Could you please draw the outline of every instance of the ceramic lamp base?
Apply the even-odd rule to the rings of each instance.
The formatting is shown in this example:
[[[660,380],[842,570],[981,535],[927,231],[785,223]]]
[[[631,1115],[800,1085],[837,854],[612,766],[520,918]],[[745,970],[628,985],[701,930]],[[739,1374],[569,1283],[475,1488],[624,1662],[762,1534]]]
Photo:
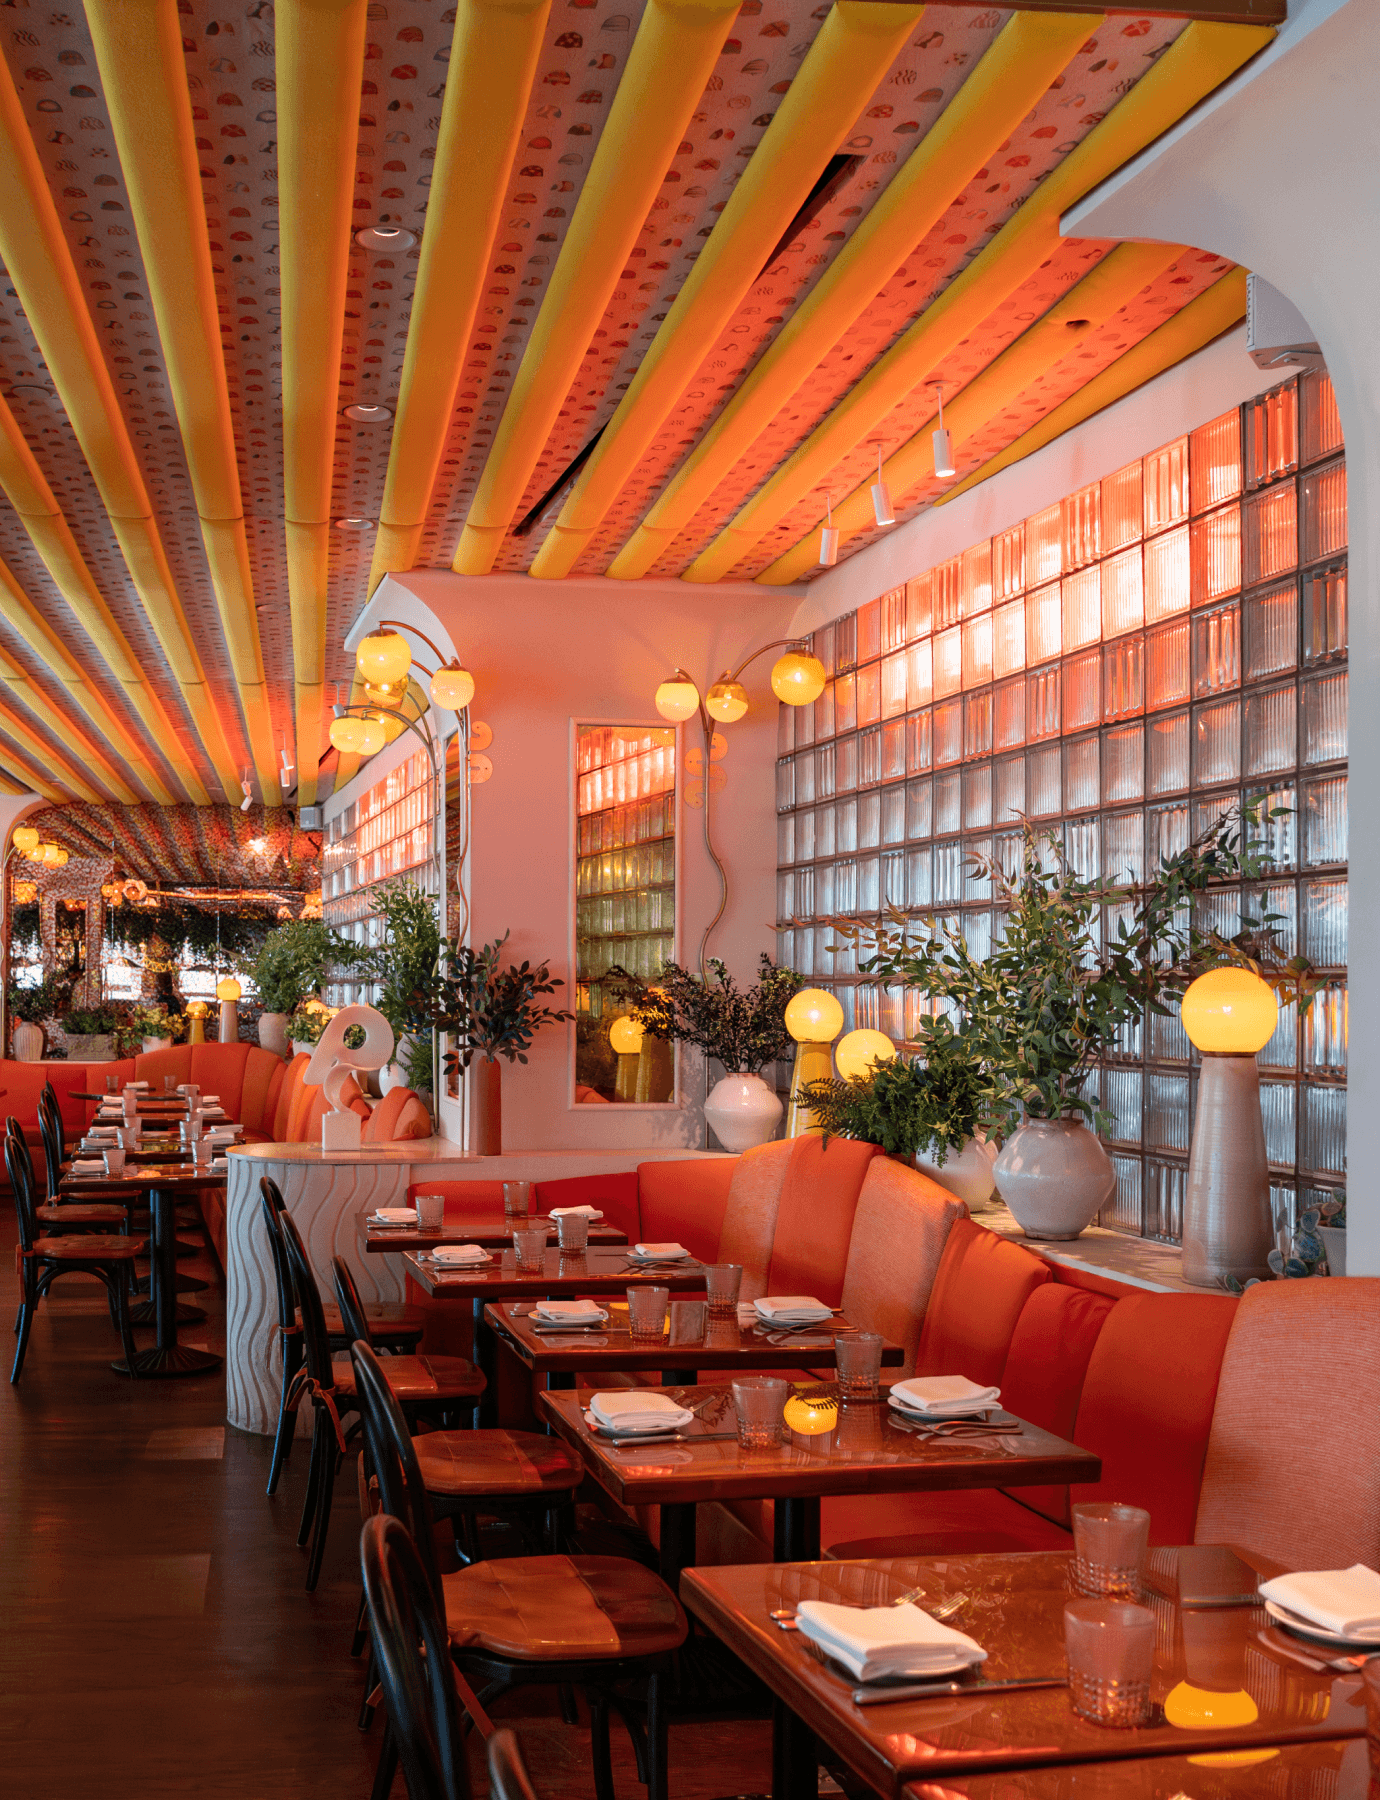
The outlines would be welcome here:
[[[228,1000],[219,1002],[219,1042],[226,1044],[238,1042],[238,1031],[237,1002]]]
[[[360,1115],[348,1109],[343,1111],[331,1111],[324,1114],[321,1121],[323,1151],[353,1150],[360,1148],[362,1123]]]
[[[1274,1242],[1258,1070],[1255,1055],[1205,1053],[1202,1058],[1182,1229],[1182,1265],[1184,1280],[1196,1286],[1218,1289],[1229,1275],[1240,1281],[1269,1278],[1268,1256]]]
[[[815,1123],[814,1114],[807,1104],[797,1099],[804,1085],[815,1080],[828,1079],[833,1075],[832,1047],[830,1042],[798,1042],[792,1072],[789,1104],[787,1112],[785,1136],[793,1137],[810,1133],[822,1136],[822,1128]]]

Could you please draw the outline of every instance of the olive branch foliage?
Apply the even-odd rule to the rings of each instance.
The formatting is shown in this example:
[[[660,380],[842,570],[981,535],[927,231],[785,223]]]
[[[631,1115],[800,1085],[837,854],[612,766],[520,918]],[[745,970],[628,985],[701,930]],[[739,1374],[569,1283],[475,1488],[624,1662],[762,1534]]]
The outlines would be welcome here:
[[[790,968],[776,966],[765,952],[759,958],[757,983],[741,991],[721,959],[709,958],[705,979],[672,962],[665,962],[653,985],[613,964],[605,976],[649,1036],[666,1041],[678,1041],[697,1047],[722,1064],[726,1074],[759,1074],[764,1067],[788,1055],[793,1045],[784,1020],[787,1003],[804,985],[802,977]]]

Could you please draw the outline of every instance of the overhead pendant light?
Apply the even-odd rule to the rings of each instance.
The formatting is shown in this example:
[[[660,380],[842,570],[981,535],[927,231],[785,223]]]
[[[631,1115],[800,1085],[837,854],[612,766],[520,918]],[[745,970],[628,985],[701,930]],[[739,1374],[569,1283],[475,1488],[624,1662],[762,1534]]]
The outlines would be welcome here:
[[[382,749],[387,741],[386,729],[381,720],[376,717],[365,717],[359,721],[361,728],[359,755],[366,757],[372,756]]]
[[[956,475],[950,433],[943,425],[943,387],[937,384],[936,391],[938,399],[939,425],[932,435],[934,470],[937,479],[951,479]]]
[[[833,567],[837,561],[839,542],[839,529],[832,526],[832,515],[831,496],[826,495],[827,523],[821,530],[821,536],[818,562],[820,567]]]
[[[749,699],[745,689],[739,682],[724,677],[712,685],[706,694],[704,707],[713,719],[726,723],[734,723],[743,717],[749,709]]]
[[[877,480],[871,487],[871,496],[876,524],[880,527],[891,526],[896,522],[888,487],[883,477],[882,468],[882,449],[878,445],[878,467]]]
[[[660,683],[655,694],[655,707],[662,717],[673,722],[681,722],[695,715],[699,705],[699,694],[694,682],[679,668],[673,675]]]
[[[41,840],[39,830],[32,826],[19,826],[13,833],[13,845],[23,856],[32,857]]]
[[[399,689],[406,680],[410,671],[412,659],[411,649],[405,638],[395,632],[370,633],[360,641],[356,654],[357,671],[365,683],[376,688]]]
[[[431,701],[437,706],[450,711],[459,712],[469,705],[475,693],[475,682],[471,673],[457,664],[451,664],[440,669],[431,677],[429,691]]]

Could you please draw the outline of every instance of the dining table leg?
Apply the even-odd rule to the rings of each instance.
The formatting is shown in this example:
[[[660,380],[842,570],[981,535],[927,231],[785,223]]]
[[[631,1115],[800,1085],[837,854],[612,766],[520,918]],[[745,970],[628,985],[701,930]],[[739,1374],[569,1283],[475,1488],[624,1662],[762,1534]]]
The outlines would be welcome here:
[[[680,1575],[684,1569],[694,1565],[697,1509],[695,1502],[685,1503],[663,1503],[660,1508],[659,1545],[659,1566],[661,1575],[673,1592],[678,1595]]]
[[[479,1424],[481,1428],[492,1429],[498,1425],[498,1404],[497,1381],[498,1354],[496,1337],[484,1318],[485,1299],[476,1295],[472,1303],[473,1321],[473,1357],[475,1365],[485,1377],[486,1385],[479,1403]]]
[[[178,1343],[178,1305],[176,1297],[176,1214],[174,1193],[154,1189],[149,1196],[152,1219],[152,1302],[155,1314],[156,1346],[136,1353],[133,1371],[123,1359],[111,1366],[119,1373],[136,1373],[143,1377],[166,1378],[205,1373],[221,1368],[223,1357]]]
[[[818,1753],[815,1735],[783,1701],[778,1698],[773,1701],[772,1788],[773,1800],[818,1800]]]
[[[774,1561],[779,1562],[817,1561],[820,1556],[820,1498],[816,1496],[776,1498],[774,1505]]]

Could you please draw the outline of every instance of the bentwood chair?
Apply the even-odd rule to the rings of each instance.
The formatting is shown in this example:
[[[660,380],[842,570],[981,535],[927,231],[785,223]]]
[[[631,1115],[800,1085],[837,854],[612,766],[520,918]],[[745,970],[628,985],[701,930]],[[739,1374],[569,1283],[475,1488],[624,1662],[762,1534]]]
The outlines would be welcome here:
[[[479,1724],[491,1699],[518,1685],[571,1685],[585,1688],[591,1714],[593,1769],[597,1800],[614,1800],[609,1738],[609,1709],[617,1710],[627,1724],[650,1800],[667,1800],[667,1717],[664,1696],[674,1654],[687,1636],[686,1618],[670,1588],[656,1574],[631,1561],[612,1557],[550,1555],[479,1562],[442,1576],[436,1560],[432,1512],[408,1424],[381,1364],[361,1339],[350,1348],[368,1452],[383,1512],[401,1520],[410,1534],[466,1688],[466,1707]],[[387,1795],[399,1753],[391,1726],[374,1781],[375,1800]],[[643,1720],[638,1720],[623,1689],[631,1683],[643,1688]]]
[[[281,1472],[291,1448],[296,1402],[294,1396],[303,1376],[303,1335],[301,1314],[277,1219],[287,1210],[280,1189],[270,1176],[260,1178],[261,1204],[273,1263],[283,1364],[279,1412],[267,1492],[270,1498],[276,1491]],[[415,1351],[423,1335],[424,1321],[419,1309],[395,1303],[375,1303],[365,1308],[368,1341],[377,1349],[403,1354]],[[322,1304],[330,1351],[346,1351],[360,1330],[346,1330],[337,1308]]]
[[[16,1328],[19,1340],[10,1379],[13,1385],[20,1380],[32,1325],[39,1303],[59,1275],[78,1272],[95,1275],[106,1288],[111,1318],[120,1335],[130,1373],[136,1374],[135,1349],[128,1306],[135,1260],[144,1250],[144,1240],[127,1235],[40,1236],[31,1179],[32,1163],[19,1155],[15,1138],[7,1133],[5,1143],[5,1164],[14,1195],[19,1229],[19,1268],[21,1284],[21,1301]]]
[[[322,1562],[336,1474],[348,1444],[341,1414],[359,1411],[351,1363],[332,1363],[321,1297],[294,1220],[285,1212],[277,1217],[302,1323],[305,1373],[290,1403],[293,1414],[304,1392],[310,1395],[314,1412],[312,1451],[298,1544],[310,1542],[307,1588],[314,1591]],[[485,1377],[463,1358],[403,1355],[390,1358],[385,1382],[414,1419],[426,1416],[449,1424],[461,1410],[471,1411],[485,1389]]]
[[[500,1728],[488,1739],[487,1750],[490,1800],[537,1800],[537,1795],[530,1781],[515,1732],[508,1728]]]
[[[68,1231],[129,1232],[129,1209],[121,1203],[63,1201],[50,1195],[49,1200],[33,1205],[36,1223],[50,1235],[61,1235]],[[14,1145],[15,1153],[25,1167],[30,1195],[36,1197],[38,1190],[32,1155],[17,1119],[11,1116],[6,1120],[5,1141]]]

